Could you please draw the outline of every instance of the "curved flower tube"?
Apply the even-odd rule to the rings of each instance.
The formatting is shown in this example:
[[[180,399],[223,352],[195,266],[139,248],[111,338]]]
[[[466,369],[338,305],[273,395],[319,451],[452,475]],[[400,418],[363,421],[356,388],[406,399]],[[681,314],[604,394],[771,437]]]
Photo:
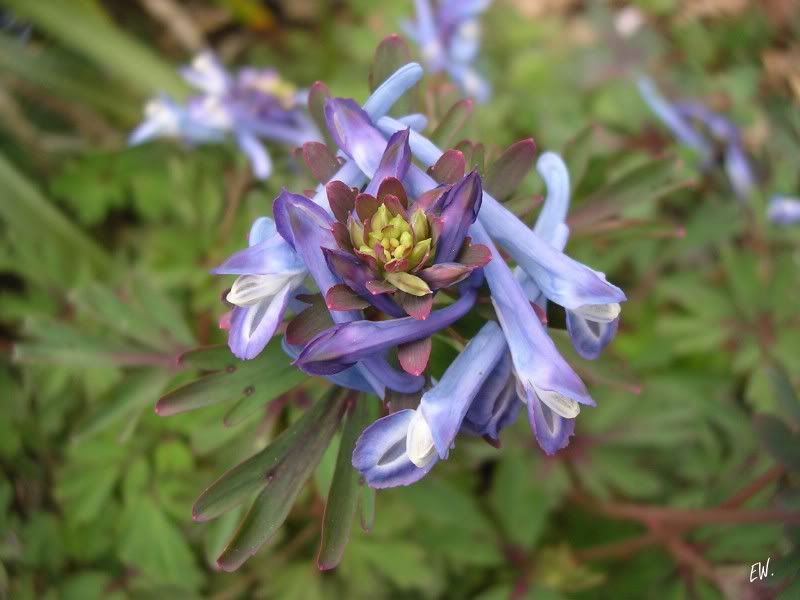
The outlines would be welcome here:
[[[545,181],[547,192],[546,199],[533,230],[540,238],[549,243],[557,250],[564,250],[569,234],[569,229],[565,223],[570,197],[570,188],[569,173],[566,165],[558,154],[547,152],[540,156],[537,162],[537,170]],[[566,310],[567,329],[574,348],[585,359],[595,359],[610,342],[616,333],[619,321],[619,304],[609,304],[579,311]],[[546,314],[546,299],[534,281],[518,266],[514,273],[531,301],[537,303]]]
[[[233,255],[218,267],[212,270],[214,274],[238,276],[226,298],[234,307],[230,320],[229,346],[234,355],[242,359],[252,359],[260,353],[272,337],[283,318],[291,299],[302,283],[307,273],[305,265],[278,233],[274,222],[270,218],[263,217],[256,220],[251,228],[248,248]]]
[[[353,366],[337,373],[326,376],[326,379],[332,383],[341,387],[367,393],[373,393],[373,388],[357,367]],[[300,354],[302,350],[302,346],[293,345],[289,344],[285,336],[281,340],[282,347],[285,353],[293,359],[296,359]]]
[[[376,421],[363,432],[355,446],[352,461],[353,466],[361,472],[370,487],[383,488],[414,483],[428,473],[439,459],[446,459],[450,449],[471,405],[498,363],[502,360],[506,347],[502,332],[495,322],[489,321],[447,369],[441,380],[423,395],[418,408],[399,411]]]
[[[435,332],[447,327],[465,315],[473,306],[476,294],[474,290],[467,288],[459,299],[447,307],[431,312],[428,318],[422,321],[411,317],[406,317],[380,321],[358,320],[339,324],[319,334],[307,344],[296,361],[297,366],[310,374],[324,375],[338,372],[359,361],[384,352],[391,348],[431,336]]]

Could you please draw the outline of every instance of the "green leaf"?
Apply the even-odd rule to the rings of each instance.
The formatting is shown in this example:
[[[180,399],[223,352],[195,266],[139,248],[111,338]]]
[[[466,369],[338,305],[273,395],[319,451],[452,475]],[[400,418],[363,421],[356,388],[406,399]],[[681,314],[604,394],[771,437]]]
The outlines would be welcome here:
[[[328,570],[337,566],[341,560],[350,537],[350,533],[358,503],[360,474],[352,467],[352,455],[357,439],[369,423],[370,413],[367,406],[368,402],[375,403],[373,398],[360,397],[355,399],[347,415],[341,439],[333,478],[328,495],[323,518],[321,542],[317,560],[317,564],[321,570]]]
[[[593,224],[598,223],[607,218],[621,214],[628,209],[634,207],[639,211],[645,205],[654,203],[680,189],[684,188],[694,181],[694,176],[683,172],[672,157],[650,161],[629,169],[606,185],[595,191],[581,203],[580,207],[570,214],[569,222],[571,229],[578,231],[590,231]]]
[[[0,155],[0,185],[4,194],[4,201],[0,203],[0,217],[6,221],[7,228],[29,233],[35,236],[36,241],[31,243],[40,243],[45,238],[49,246],[56,245],[65,260],[69,257],[80,257],[81,261],[75,261],[68,269],[66,261],[64,271],[60,274],[63,279],[61,283],[65,285],[73,285],[77,264],[85,265],[102,274],[108,273],[111,268],[111,257],[98,246],[42,196],[30,181],[22,174],[4,157]]]
[[[224,422],[226,426],[232,427],[241,423],[258,410],[263,410],[265,404],[308,380],[308,376],[299,369],[291,367],[282,371],[269,381],[269,387],[259,386],[255,392],[240,399],[225,415]]]
[[[110,75],[126,81],[136,88],[144,95],[153,95],[160,92],[181,96],[187,89],[174,70],[160,60],[150,48],[141,45],[134,37],[115,27],[111,21],[102,17],[97,11],[86,10],[85,5],[67,0],[56,0],[52,2],[29,2],[25,0],[5,0],[16,16],[30,20],[36,28],[45,31],[65,45],[94,62]],[[91,31],[91,36],[85,33]]]
[[[510,453],[499,462],[491,492],[492,506],[507,538],[524,549],[532,548],[537,540],[543,533],[554,499],[552,494],[535,476],[536,463],[531,461],[529,456]]]
[[[327,396],[318,402],[319,410],[307,435],[300,440],[301,444],[285,454],[283,460],[266,473],[266,486],[259,495],[235,535],[217,561],[218,566],[227,571],[236,570],[266,542],[275,534],[287,517],[297,496],[330,442],[337,428],[345,407],[345,400],[341,395],[341,390],[334,388]]]
[[[170,584],[185,589],[196,589],[202,584],[202,576],[198,569],[192,552],[182,532],[178,530],[151,498],[143,496],[130,503],[125,509],[121,524],[121,534],[119,550],[120,559],[136,567],[149,582]]]
[[[771,415],[758,415],[755,420],[755,430],[763,445],[776,461],[795,471],[800,472],[800,434],[793,432],[779,419]]]
[[[148,369],[129,372],[125,378],[101,398],[96,407],[75,429],[73,433],[73,441],[77,441],[102,431],[124,419],[132,418],[133,414],[153,405],[171,376],[165,371]]]
[[[774,362],[767,367],[767,372],[779,405],[783,412],[791,419],[795,426],[800,426],[800,400],[794,390],[788,374],[781,364]]]
[[[162,416],[168,416],[227,401],[249,399],[245,404],[235,406],[233,418],[240,419],[252,409],[269,401],[306,379],[291,363],[287,355],[282,351],[279,338],[274,338],[255,359],[247,361],[239,361],[234,358],[222,370],[211,373],[171,391],[161,398],[156,407],[156,412]],[[222,350],[215,349],[207,351],[201,351],[191,355],[183,355],[182,363],[209,364],[221,356]]]
[[[363,531],[367,532],[371,531],[375,524],[376,508],[376,490],[368,486],[362,486],[361,495],[359,500],[360,516],[360,524]]]

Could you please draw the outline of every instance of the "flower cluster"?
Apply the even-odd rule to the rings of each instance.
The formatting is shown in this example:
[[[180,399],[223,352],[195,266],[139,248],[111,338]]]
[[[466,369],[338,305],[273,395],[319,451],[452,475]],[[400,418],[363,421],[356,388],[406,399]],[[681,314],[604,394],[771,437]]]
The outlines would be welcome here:
[[[652,110],[680,142],[693,149],[701,157],[704,170],[712,169],[721,163],[734,192],[741,201],[746,201],[758,186],[757,180],[744,148],[740,131],[729,119],[698,102],[681,102],[671,103],[660,94],[651,80],[644,77],[637,82],[641,96]],[[774,223],[784,225],[800,223],[800,200],[777,194],[771,197],[767,213],[768,218]],[[699,123],[710,135],[706,136],[693,125]]]
[[[582,405],[595,405],[583,383],[557,350],[539,315],[549,300],[565,307],[571,342],[582,356],[595,359],[616,333],[623,293],[600,274],[562,253],[569,233],[565,220],[569,202],[569,176],[563,161],[552,152],[541,155],[537,167],[548,188],[547,198],[534,228],[527,227],[486,190],[478,170],[468,171],[465,155],[454,148],[443,152],[418,132],[427,124],[419,114],[396,119],[386,116],[393,104],[422,77],[422,68],[413,62],[400,68],[361,106],[349,99],[322,97],[326,126],[338,148],[338,159],[320,143],[306,144],[304,156],[323,183],[313,194],[303,195],[283,190],[273,203],[273,219],[261,218],[252,227],[248,248],[227,259],[214,273],[238,275],[225,299],[234,307],[222,324],[230,329],[229,344],[235,355],[247,359],[257,356],[291,311],[282,346],[300,369],[341,386],[385,397],[393,391],[419,398],[416,407],[392,412],[365,429],[357,443],[351,460],[372,488],[407,485],[423,477],[438,460],[445,460],[459,433],[479,436],[495,444],[503,428],[514,421],[524,404],[539,445],[550,455],[567,445]],[[479,297],[495,314],[466,345],[438,382],[425,375],[434,336],[471,312]],[[517,264],[515,274],[497,245]],[[312,96],[327,93],[322,85],[311,88]],[[521,145],[533,153],[532,140]]]
[[[485,79],[471,66],[479,52],[481,31],[479,17],[490,6],[491,0],[439,0],[434,8],[429,0],[415,0],[415,21],[403,23],[404,32],[418,45],[425,66],[431,73],[446,72],[453,81],[457,83],[464,94],[481,102],[487,101],[491,94],[491,88]]]
[[[267,179],[272,171],[272,162],[260,139],[264,139],[297,146],[320,137],[316,127],[303,109],[304,97],[272,69],[243,68],[234,75],[227,71],[212,52],[206,51],[197,56],[190,65],[181,69],[180,73],[186,81],[200,92],[182,104],[165,95],[150,100],[145,107],[145,119],[130,135],[129,144],[136,145],[158,137],[177,138],[190,144],[221,143],[230,133],[250,161],[255,176],[260,179]]]

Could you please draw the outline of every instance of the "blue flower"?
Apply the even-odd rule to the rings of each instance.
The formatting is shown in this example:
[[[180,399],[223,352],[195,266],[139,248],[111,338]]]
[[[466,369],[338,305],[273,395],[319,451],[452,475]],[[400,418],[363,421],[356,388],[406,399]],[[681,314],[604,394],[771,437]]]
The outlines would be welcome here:
[[[544,180],[547,188],[547,197],[533,230],[536,235],[558,250],[563,250],[569,237],[569,229],[565,222],[570,201],[570,183],[568,169],[560,156],[551,152],[546,152],[540,156],[537,162],[537,170]],[[616,303],[601,305],[591,305],[578,310],[566,310],[566,319],[567,327],[573,346],[582,357],[588,359],[595,359],[610,342],[616,333],[619,321],[620,306]],[[547,299],[531,277],[517,266],[515,273],[530,301],[536,303],[545,315]]]
[[[561,356],[540,322],[522,288],[499,253],[492,238],[498,239],[547,297],[580,314],[596,316],[618,309],[618,303],[626,298],[624,294],[605,280],[604,276],[571,259],[542,240],[484,191],[478,219],[469,230],[473,241],[490,249],[491,259],[483,268],[492,296],[492,300],[510,351],[518,384],[518,395],[528,406],[530,421],[540,445],[547,453],[552,454],[566,445],[574,429],[574,419],[580,413],[580,404],[595,405],[582,382]],[[377,168],[374,156],[386,149],[386,142],[379,143],[368,126],[360,122],[357,135],[351,131],[350,148],[359,148],[350,155],[364,172],[371,176]],[[409,142],[413,155],[426,165],[431,166],[443,155],[430,141],[413,131],[409,131]],[[437,187],[436,182],[414,165],[410,165],[405,183],[412,193],[419,195]],[[386,136],[404,129],[403,124],[384,116],[377,124]]]
[[[452,80],[457,83],[465,94],[481,102],[487,101],[491,94],[491,89],[488,83],[472,66],[480,47],[480,16],[489,6],[491,0],[440,0],[434,9],[429,0],[415,0],[415,21],[403,23],[404,32],[418,45],[424,63],[431,73],[446,71]]]
[[[303,98],[291,85],[282,80],[273,69],[242,68],[235,76],[228,73],[211,51],[205,51],[197,56],[190,65],[179,69],[185,80],[201,92],[182,105],[165,96],[150,101],[145,109],[145,121],[130,135],[130,144],[138,144],[157,137],[167,137],[181,139],[191,144],[208,143],[219,143],[229,134],[233,136],[241,150],[246,154],[258,179],[267,179],[272,171],[272,161],[261,139],[299,146],[306,142],[320,139],[319,132],[302,108]]]
[[[498,366],[503,363],[507,348],[502,332],[495,322],[489,321],[450,365],[439,382],[423,394],[417,409],[402,410],[377,420],[362,433],[354,449],[352,460],[353,466],[361,472],[370,487],[381,488],[412,484],[427,474],[438,460],[446,458],[473,404],[480,395],[488,393],[486,386],[492,379]]]

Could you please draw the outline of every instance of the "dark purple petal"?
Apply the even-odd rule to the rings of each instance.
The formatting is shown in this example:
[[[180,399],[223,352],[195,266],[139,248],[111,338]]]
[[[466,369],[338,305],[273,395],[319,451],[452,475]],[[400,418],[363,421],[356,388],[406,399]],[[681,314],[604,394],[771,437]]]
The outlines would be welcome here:
[[[419,271],[418,275],[430,285],[431,289],[439,289],[453,285],[467,278],[476,267],[474,267],[454,262],[446,262],[437,264]]]
[[[499,432],[517,418],[522,404],[517,397],[516,383],[512,374],[512,365],[510,354],[506,353],[496,366],[476,396],[469,409],[461,429],[480,436],[485,436],[496,441],[499,437]]]
[[[346,224],[350,215],[354,208],[357,191],[337,179],[326,184],[326,193],[331,210],[338,221],[344,224]]]
[[[333,225],[331,230],[334,238],[338,246],[342,251],[351,252],[353,248],[348,228],[343,223],[336,221]]]
[[[403,292],[398,290],[394,295],[394,299],[407,314],[412,317],[419,320],[426,320],[432,310],[433,300],[433,294],[427,294],[423,296],[417,296]]]
[[[362,223],[366,223],[375,213],[381,203],[375,197],[369,194],[359,193],[355,200],[355,209],[358,216]]]
[[[419,480],[429,472],[437,461],[434,460],[423,468],[419,468],[411,462],[406,453],[406,437],[408,428],[415,411],[408,408],[377,420],[362,433],[355,446],[352,457],[352,464],[362,475],[369,486],[373,488],[385,488],[409,485]]]
[[[373,295],[366,285],[374,279],[374,275],[366,265],[353,255],[342,251],[323,248],[323,253],[329,269],[341,278],[348,287],[379,310],[395,317],[403,317],[405,313],[390,297],[383,295]]]
[[[392,177],[386,177],[381,182],[377,194],[378,202],[383,202],[384,196],[391,195],[396,196],[404,209],[408,209],[408,201],[407,194],[403,185],[400,180]]]
[[[319,240],[332,241],[330,230],[333,222],[329,215],[319,206],[304,196],[288,192],[284,188],[273,204],[273,210],[277,231],[296,252],[300,253],[296,239],[300,233],[315,237],[321,234],[311,230],[318,229],[328,232],[328,236],[322,235]]]
[[[312,176],[320,183],[324,184],[330,180],[337,172],[341,166],[335,155],[333,155],[325,144],[318,142],[306,142],[302,148],[302,156],[304,162],[311,172]]]
[[[411,153],[408,142],[409,136],[409,129],[393,133],[387,142],[386,149],[381,158],[378,168],[364,192],[374,195],[378,192],[379,187],[386,178],[391,177],[401,180],[405,177],[411,162]]]
[[[346,154],[352,158],[363,172],[369,176],[373,175],[378,170],[380,159],[386,146],[386,140],[373,126],[368,114],[352,99],[337,98],[325,100],[325,112],[328,128],[336,143]]]
[[[329,309],[338,311],[361,310],[369,306],[369,303],[354,292],[345,284],[337,284],[329,289],[325,298],[326,304]]]
[[[319,335],[306,346],[296,362],[297,366],[310,374],[325,374],[336,372],[345,366],[384,352],[391,348],[429,336],[455,322],[468,312],[474,303],[476,293],[470,289],[456,301],[448,307],[432,312],[427,320],[421,321],[409,317],[380,321],[354,321],[337,325]]]
[[[288,323],[285,335],[287,342],[292,345],[303,346],[320,333],[330,328],[332,324],[332,320],[328,311],[326,308],[324,300],[319,294],[311,297],[309,306],[300,312]]]
[[[437,253],[435,259],[437,263],[454,261],[460,250],[469,227],[474,223],[481,205],[482,189],[480,177],[476,171],[472,171],[448,191],[442,199],[440,217],[443,221],[443,227],[437,245]]]
[[[472,244],[471,239],[467,236],[465,244],[462,248],[458,256],[458,262],[475,268],[485,266],[491,259],[491,252],[487,246],[479,244]]]
[[[438,184],[454,184],[464,177],[466,166],[466,161],[462,152],[454,149],[450,149],[445,152],[433,166],[429,168],[428,173]]]
[[[525,177],[534,167],[536,151],[536,146],[533,139],[529,138],[516,142],[511,146],[496,160],[487,168],[483,181],[484,189],[498,200],[502,201],[512,195]]]

